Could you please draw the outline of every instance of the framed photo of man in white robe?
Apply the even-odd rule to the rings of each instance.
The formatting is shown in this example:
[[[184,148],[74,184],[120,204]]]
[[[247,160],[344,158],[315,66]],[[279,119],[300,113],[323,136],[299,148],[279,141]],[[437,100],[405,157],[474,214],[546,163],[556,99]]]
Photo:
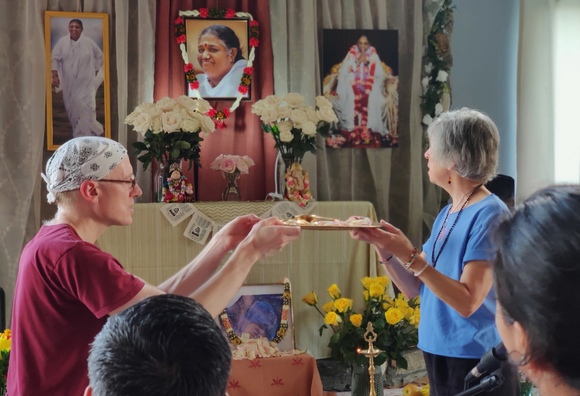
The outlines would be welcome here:
[[[82,136],[100,136],[111,137],[110,103],[109,50],[109,14],[100,13],[45,11],[46,77],[47,150],[55,150],[61,145],[72,138]]]

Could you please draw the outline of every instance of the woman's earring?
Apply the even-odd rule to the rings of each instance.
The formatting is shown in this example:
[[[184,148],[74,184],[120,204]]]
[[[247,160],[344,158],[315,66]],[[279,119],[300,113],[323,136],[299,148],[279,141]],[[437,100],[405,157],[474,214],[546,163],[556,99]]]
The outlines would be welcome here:
[[[451,177],[449,174],[448,178],[448,182],[447,180],[448,185],[451,185]]]

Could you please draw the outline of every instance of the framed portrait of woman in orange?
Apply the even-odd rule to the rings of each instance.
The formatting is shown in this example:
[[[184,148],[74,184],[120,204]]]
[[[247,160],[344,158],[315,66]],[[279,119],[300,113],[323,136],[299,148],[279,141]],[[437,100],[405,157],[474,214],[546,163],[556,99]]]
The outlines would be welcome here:
[[[71,138],[83,136],[100,136],[111,137],[110,116],[109,37],[109,15],[105,13],[94,13],[45,11],[46,77],[47,150],[54,150]]]

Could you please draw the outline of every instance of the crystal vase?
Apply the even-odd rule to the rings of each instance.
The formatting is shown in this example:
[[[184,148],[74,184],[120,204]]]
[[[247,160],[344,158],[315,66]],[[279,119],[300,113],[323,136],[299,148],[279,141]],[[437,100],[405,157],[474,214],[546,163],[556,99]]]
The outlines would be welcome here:
[[[163,202],[163,185],[166,178],[166,174],[167,164],[163,161],[155,161],[154,167],[152,189],[152,202]]]
[[[352,370],[351,387],[351,396],[368,396],[370,393],[370,382],[369,365],[354,365]],[[375,365],[374,386],[376,395],[383,395],[384,393],[383,377],[381,367]]]
[[[225,201],[241,201],[242,197],[241,196],[241,192],[238,185],[238,181],[240,176],[240,172],[236,170],[233,173],[223,172],[224,176],[227,181],[227,185],[222,195],[222,199]]]

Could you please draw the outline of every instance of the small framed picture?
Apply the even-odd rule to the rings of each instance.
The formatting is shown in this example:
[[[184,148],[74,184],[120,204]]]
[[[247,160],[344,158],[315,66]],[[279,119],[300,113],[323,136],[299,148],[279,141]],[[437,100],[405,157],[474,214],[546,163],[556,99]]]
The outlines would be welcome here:
[[[278,348],[282,351],[294,350],[293,316],[291,300],[290,283],[283,283],[248,285],[242,286],[237,294],[230,302],[223,312],[218,317],[219,323],[226,333],[232,344],[239,344],[243,334],[252,339],[265,338],[276,343]]]
[[[247,78],[243,71],[249,66],[248,61],[250,57],[250,20],[246,18],[233,18],[223,19],[187,17],[185,21],[187,56],[193,67],[193,71],[199,84],[199,93],[202,98],[209,100],[234,100],[238,95],[238,90],[243,78]],[[251,100],[251,91],[249,87],[242,100]],[[196,97],[191,87],[187,84],[188,96]]]
[[[45,11],[45,37],[47,73],[46,77],[47,129],[47,150],[54,150],[73,137],[86,136],[103,136],[111,138],[110,115],[109,38],[109,15],[105,13],[94,13]]]

